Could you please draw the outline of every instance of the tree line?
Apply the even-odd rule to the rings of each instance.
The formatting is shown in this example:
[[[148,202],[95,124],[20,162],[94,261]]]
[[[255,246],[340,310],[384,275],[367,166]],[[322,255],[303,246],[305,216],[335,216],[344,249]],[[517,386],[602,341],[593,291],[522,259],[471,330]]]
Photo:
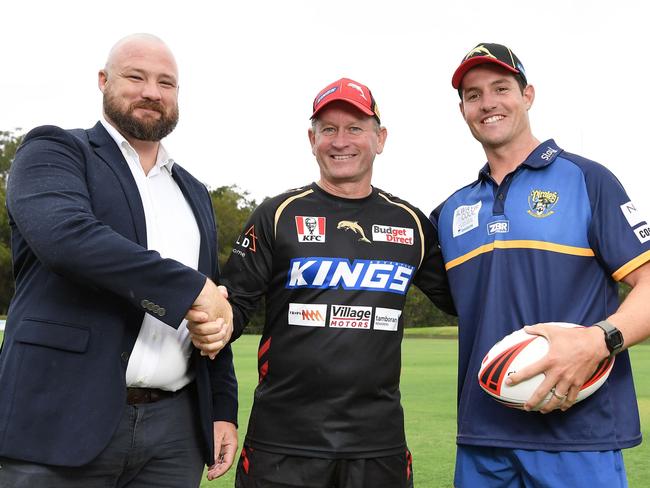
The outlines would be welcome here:
[[[257,205],[256,201],[250,198],[247,192],[235,185],[231,185],[209,190],[218,224],[219,262],[222,267],[230,255],[234,244],[249,217]],[[10,228],[6,209],[6,184],[11,164],[23,135],[17,131],[0,131],[0,315],[6,315],[14,288],[11,260]],[[422,292],[415,287],[411,287],[407,295],[404,313],[404,322],[407,327],[414,327],[452,325],[456,324],[455,318],[444,313],[435,308]],[[247,328],[247,332],[260,332],[263,326],[264,316],[263,303]]]
[[[11,260],[11,236],[9,222],[6,210],[6,184],[11,164],[22,139],[20,129],[12,131],[0,131],[0,315],[6,315],[14,289],[14,284]],[[250,198],[247,192],[234,185],[209,190],[218,224],[219,262],[222,268],[230,255],[234,244],[249,217],[257,205],[256,201]],[[456,319],[435,308],[422,292],[415,287],[411,287],[407,295],[404,313],[404,322],[406,327],[415,327],[456,325]],[[264,319],[264,309],[263,302],[245,331],[252,333],[261,331]],[[629,291],[629,287],[623,283],[619,288],[620,300],[624,299]]]

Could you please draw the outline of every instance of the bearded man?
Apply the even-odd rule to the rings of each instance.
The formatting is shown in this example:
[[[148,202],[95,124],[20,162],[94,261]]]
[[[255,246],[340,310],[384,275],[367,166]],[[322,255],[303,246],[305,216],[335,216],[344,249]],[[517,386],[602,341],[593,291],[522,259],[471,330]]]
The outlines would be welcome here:
[[[187,321],[219,321],[218,342],[226,345],[232,331],[232,310],[215,285],[218,279],[216,223],[207,189],[171,158],[160,142],[178,123],[178,70],[171,51],[159,38],[146,34],[135,34],[122,39],[111,49],[105,67],[99,71],[98,82],[103,95],[103,118],[90,130],[65,130],[51,126],[38,127],[27,134],[12,166],[7,191],[16,292],[9,309],[0,363],[0,487],[123,487],[160,486],[186,488],[199,485],[205,463],[209,466],[208,478],[218,477],[230,467],[237,447],[237,388],[230,347],[224,347],[212,362],[193,347],[186,326]]]

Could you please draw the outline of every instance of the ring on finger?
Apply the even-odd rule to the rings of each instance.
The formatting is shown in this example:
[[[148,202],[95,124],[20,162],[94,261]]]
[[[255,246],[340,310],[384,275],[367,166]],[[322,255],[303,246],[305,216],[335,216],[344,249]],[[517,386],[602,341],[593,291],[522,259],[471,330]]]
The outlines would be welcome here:
[[[552,395],[561,402],[564,402],[566,399],[568,395],[568,393],[563,395],[558,394],[555,387],[554,386],[551,390]]]

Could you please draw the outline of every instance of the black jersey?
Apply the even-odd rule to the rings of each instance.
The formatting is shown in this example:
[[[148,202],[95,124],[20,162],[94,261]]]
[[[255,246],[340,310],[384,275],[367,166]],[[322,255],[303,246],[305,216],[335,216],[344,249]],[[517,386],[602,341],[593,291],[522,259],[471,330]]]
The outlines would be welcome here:
[[[329,194],[313,184],[264,201],[255,211],[238,239],[222,275],[222,283],[228,288],[235,315],[235,337],[239,334],[262,296],[266,297],[266,318],[258,354],[259,384],[256,389],[246,440],[247,445],[273,452],[328,458],[376,457],[400,453],[405,449],[404,429],[399,387],[403,325],[402,312],[408,287],[413,282],[442,309],[454,313],[441,256],[432,224],[420,211],[406,202],[375,188],[367,198],[346,200]]]

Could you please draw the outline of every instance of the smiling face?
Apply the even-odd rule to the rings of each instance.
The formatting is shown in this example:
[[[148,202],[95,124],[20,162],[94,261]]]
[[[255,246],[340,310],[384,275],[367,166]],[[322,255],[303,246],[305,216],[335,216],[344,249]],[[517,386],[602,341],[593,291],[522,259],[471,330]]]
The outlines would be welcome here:
[[[378,125],[376,119],[365,114],[350,104],[342,101],[334,101],[319,112],[309,133],[309,137],[312,149],[320,168],[321,183],[328,187],[336,187],[352,184],[361,189],[367,188],[369,193],[371,182],[373,161],[376,155],[382,153],[387,133],[386,129]]]
[[[461,112],[473,135],[483,146],[486,150],[506,147],[511,144],[519,145],[523,142],[533,138],[529,124],[528,111],[534,101],[534,88],[530,85],[526,86],[522,91],[514,75],[503,68],[492,64],[483,64],[469,70],[461,81],[462,97],[460,104]]]
[[[99,71],[99,86],[103,94],[104,113],[108,121],[120,131],[128,140],[133,139],[144,141],[158,141],[170,133],[178,122],[178,76],[176,64],[172,54],[163,42],[151,36],[133,36],[117,44],[111,52],[105,69]]]

